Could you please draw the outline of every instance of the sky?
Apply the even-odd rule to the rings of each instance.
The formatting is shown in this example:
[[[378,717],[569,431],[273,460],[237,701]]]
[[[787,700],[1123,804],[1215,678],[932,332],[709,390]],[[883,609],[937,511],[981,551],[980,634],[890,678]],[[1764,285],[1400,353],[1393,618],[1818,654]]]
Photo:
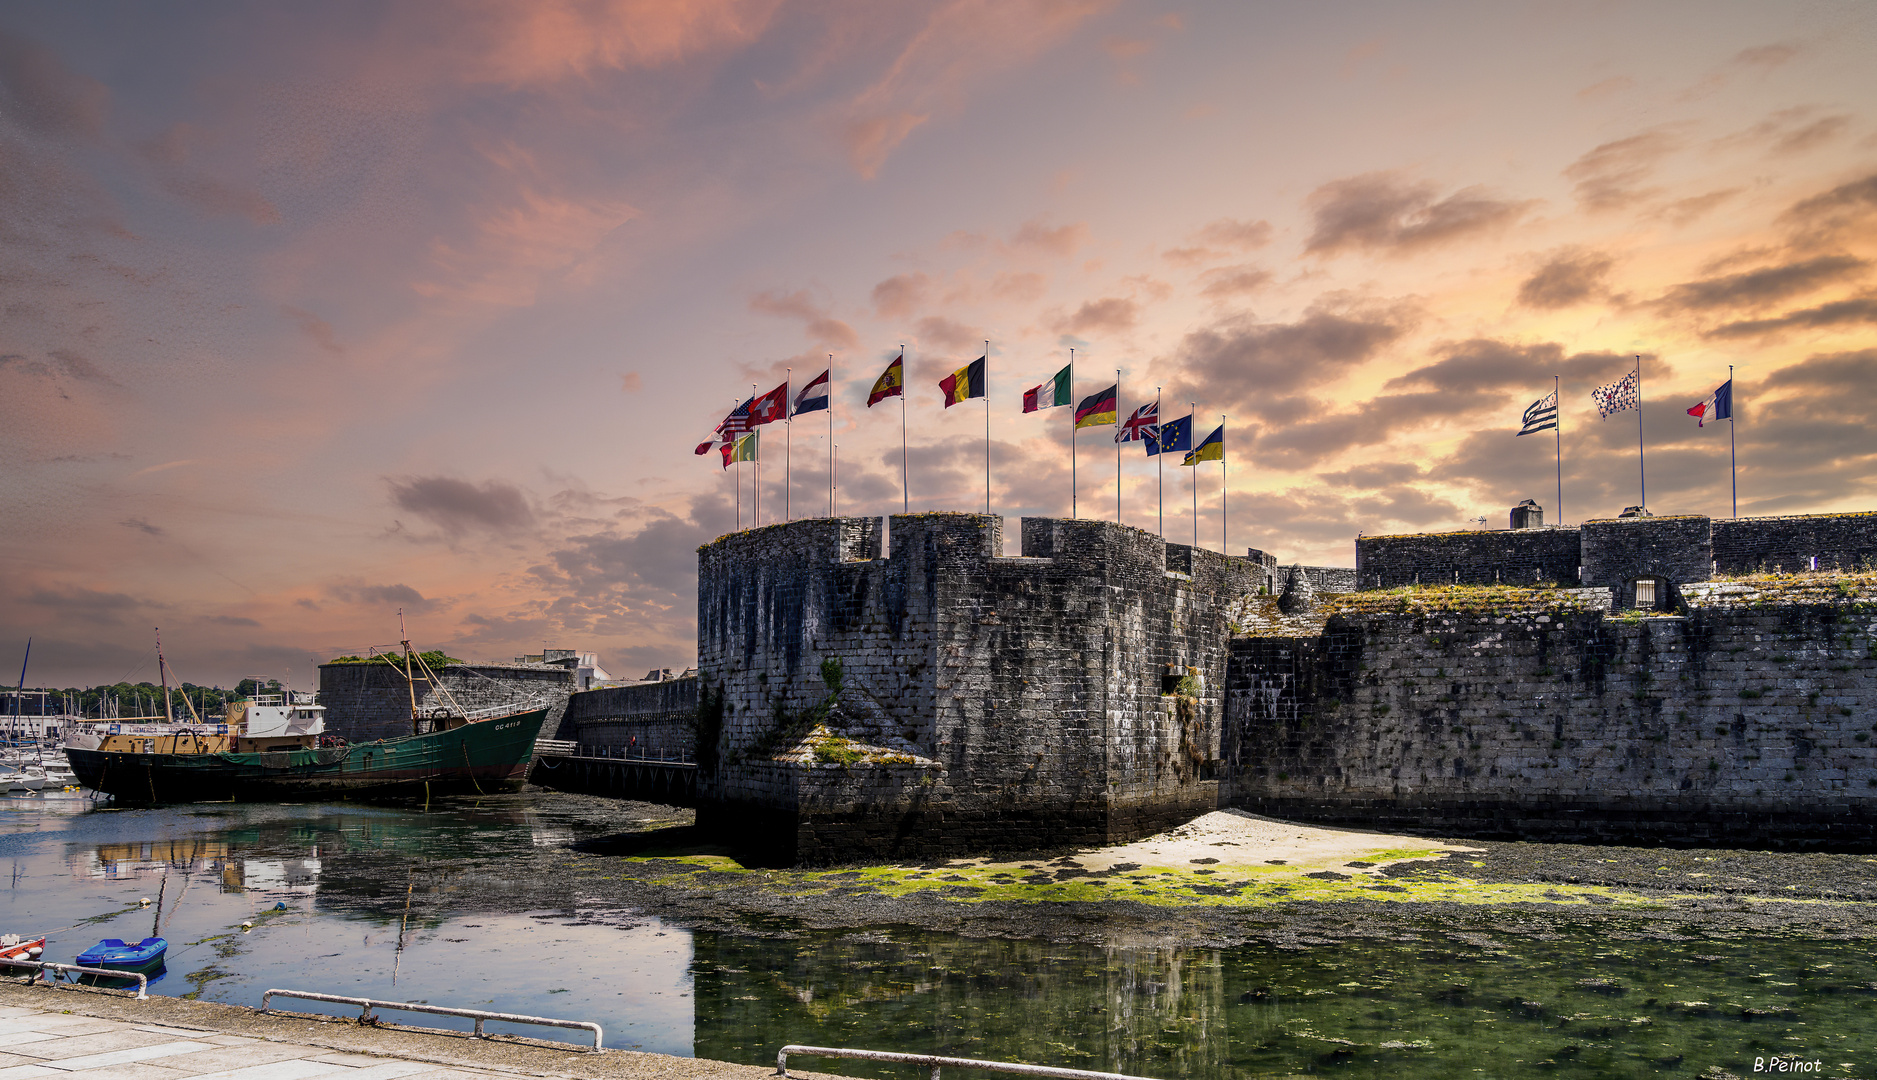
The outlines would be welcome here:
[[[0,660],[33,647],[28,686],[153,679],[155,628],[179,677],[210,685],[257,674],[311,686],[319,660],[411,639],[474,661],[575,647],[623,676],[694,660],[696,547],[756,522],[756,468],[692,453],[739,400],[832,367],[839,512],[858,515],[985,508],[986,403],[942,407],[937,381],[989,349],[989,498],[1016,550],[1016,518],[1071,513],[1070,409],[1022,414],[1021,395],[1075,357],[1078,397],[1119,381],[1123,414],[1160,394],[1163,415],[1226,428],[1227,464],[1163,470],[1129,445],[1118,478],[1126,524],[1293,562],[1351,566],[1356,535],[1498,527],[1525,497],[1568,525],[1644,502],[1656,513],[1733,514],[1729,428],[1685,415],[1733,372],[1739,514],[1877,510],[1877,7],[1867,3],[1185,3],[1036,0],[787,3],[777,0],[151,4],[16,0],[0,10]],[[829,416],[762,428],[761,523],[829,513]],[[1075,441],[1075,512],[1113,520],[1118,479],[1111,431],[1084,430]],[[1643,408],[1600,419],[1589,393],[1641,364]],[[905,348],[907,401],[866,408],[871,382]],[[1514,432],[1559,379],[1561,438]]]

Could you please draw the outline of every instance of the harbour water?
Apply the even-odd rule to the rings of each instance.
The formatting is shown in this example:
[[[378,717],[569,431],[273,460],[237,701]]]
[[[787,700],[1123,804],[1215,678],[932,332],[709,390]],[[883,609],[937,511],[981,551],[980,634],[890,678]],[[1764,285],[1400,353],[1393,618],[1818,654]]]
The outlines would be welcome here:
[[[1358,1077],[1696,1076],[1713,1069],[1745,1077],[1775,1057],[1819,1063],[1811,1075],[1870,1076],[1877,1070],[1877,968],[1871,942],[1720,932],[1624,937],[1597,923],[1534,935],[1460,933],[1430,924],[1409,941],[1377,939],[1282,948],[1113,947],[947,935],[899,925],[830,932],[770,923],[739,933],[691,931],[599,902],[532,869],[544,848],[577,857],[572,845],[598,834],[576,797],[529,794],[419,806],[206,804],[158,809],[108,809],[76,796],[0,800],[0,931],[51,935],[47,956],[64,962],[101,937],[141,938],[156,928],[171,942],[168,965],[151,992],[254,1005],[273,986],[600,1021],[611,1046],[761,1064],[786,1042],[937,1052],[1175,1077],[1212,1078],[1316,1074]],[[910,1076],[906,1070],[847,1063],[849,1075]]]

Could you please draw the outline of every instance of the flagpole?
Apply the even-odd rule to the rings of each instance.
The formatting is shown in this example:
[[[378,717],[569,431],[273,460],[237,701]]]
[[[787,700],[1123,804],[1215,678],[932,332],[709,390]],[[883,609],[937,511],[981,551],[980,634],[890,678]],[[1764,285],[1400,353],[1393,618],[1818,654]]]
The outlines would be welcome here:
[[[754,458],[755,468],[753,472],[753,507],[752,528],[760,527],[760,469],[761,463],[759,458]],[[752,384],[752,402],[754,402],[757,390],[757,384]],[[751,431],[754,431],[753,414],[751,418],[752,424]]]
[[[835,398],[833,393],[832,366],[832,354],[828,354],[829,360],[829,423],[830,469],[830,518],[836,516],[835,492],[834,425],[834,415],[833,402]]]
[[[792,521],[791,499],[792,495],[792,426],[793,410],[792,367],[785,368],[785,394],[784,405],[786,414],[785,421],[785,521]]]
[[[991,431],[991,406],[989,386],[989,342],[986,338],[984,357],[985,361],[984,376],[984,384],[986,432],[985,476],[986,482],[986,516],[991,513],[990,473]]]
[[[1196,460],[1193,464],[1192,485],[1192,512],[1193,550],[1198,550],[1197,535],[1197,511],[1196,507],[1197,487],[1197,470],[1198,464]],[[1193,454],[1191,424],[1191,417],[1196,416],[1196,402],[1189,402],[1188,438],[1189,446],[1188,453]]]
[[[749,483],[749,495],[756,504],[749,518],[749,528],[762,528],[762,458],[751,458],[756,464],[755,479]],[[756,402],[756,383],[749,383],[749,401]],[[756,416],[751,414],[749,430],[756,432]]]
[[[1224,430],[1227,420],[1227,414],[1221,414],[1221,487],[1221,532],[1222,554],[1229,557],[1227,510],[1227,469],[1224,445]]]
[[[1561,419],[1562,411],[1560,406],[1554,413],[1554,450],[1557,472],[1557,491],[1556,508],[1554,524],[1559,526],[1563,525],[1561,475]],[[1561,382],[1559,376],[1554,375],[1554,402],[1561,406]]]
[[[1161,420],[1158,411],[1162,388],[1156,386],[1156,406],[1155,413],[1156,419],[1154,440],[1156,447],[1158,502],[1158,531],[1163,542],[1165,537],[1164,524],[1164,451],[1161,447],[1159,435]]]
[[[900,395],[902,399],[902,483],[903,513],[909,514],[909,488],[907,454],[907,438],[906,434],[907,418],[904,361],[904,347],[903,342],[899,359],[902,369],[900,384]]]
[[[736,489],[737,523],[738,531],[742,531],[741,496],[741,474],[740,469],[736,474]],[[735,436],[731,438],[731,458],[735,458]],[[733,460],[729,464],[739,464]],[[735,406],[733,403],[733,411]]]
[[[1071,427],[1070,438],[1072,473],[1072,492],[1071,515],[1072,519],[1078,516],[1077,507],[1076,444],[1075,440],[1076,424],[1075,412],[1079,407],[1075,397],[1074,384],[1074,348],[1071,346],[1069,367],[1070,377],[1070,387]]]
[[[1646,513],[1646,466],[1644,458],[1642,379],[1640,369],[1640,354],[1636,355],[1638,431],[1639,445],[1639,473],[1641,500],[1641,507]]]
[[[1119,393],[1119,385],[1121,374],[1121,369],[1116,369],[1116,404],[1115,419],[1116,473],[1116,496],[1117,524],[1121,524],[1122,512],[1121,453],[1119,407],[1121,400]]]
[[[1732,382],[1734,378],[1734,365],[1729,365],[1729,378],[1728,382],[1730,435],[1730,476],[1732,487],[1733,518],[1738,519],[1737,462],[1735,447],[1735,431],[1734,410],[1732,402]]]

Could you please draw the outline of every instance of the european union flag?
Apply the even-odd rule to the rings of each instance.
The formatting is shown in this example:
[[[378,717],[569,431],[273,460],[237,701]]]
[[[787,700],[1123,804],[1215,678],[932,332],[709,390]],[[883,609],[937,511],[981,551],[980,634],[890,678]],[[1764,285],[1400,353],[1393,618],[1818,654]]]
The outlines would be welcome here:
[[[1188,416],[1160,424],[1155,432],[1148,435],[1145,448],[1147,454],[1151,456],[1161,453],[1186,452],[1191,450],[1192,416]]]

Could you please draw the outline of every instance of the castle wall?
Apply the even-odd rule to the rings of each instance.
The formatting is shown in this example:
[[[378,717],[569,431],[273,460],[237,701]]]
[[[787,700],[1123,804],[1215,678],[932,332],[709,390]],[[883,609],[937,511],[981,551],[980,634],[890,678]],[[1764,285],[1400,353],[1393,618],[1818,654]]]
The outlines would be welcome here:
[[[326,732],[357,742],[396,737],[412,733],[410,690],[401,669],[382,663],[320,664],[319,702],[326,707]],[[547,696],[553,702],[541,731],[557,731],[571,686],[572,672],[565,668],[536,665],[450,665],[435,674],[461,707],[471,711]],[[447,706],[436,687],[421,679],[416,684],[419,711]]]
[[[699,679],[694,676],[652,683],[595,689],[571,694],[556,737],[606,751],[626,751],[654,756],[669,755],[688,761],[694,751]]]
[[[1584,586],[1612,588],[1617,608],[1636,607],[1635,581],[1651,577],[1667,583],[1669,588],[1657,590],[1656,608],[1670,608],[1678,603],[1679,585],[1709,580],[1714,562],[1710,518],[1698,516],[1673,516],[1588,520],[1582,527],[1582,579]]]
[[[1356,541],[1356,587],[1363,589],[1390,588],[1409,585],[1559,583],[1573,586],[1579,582],[1581,536],[1577,528],[1548,528],[1544,529],[1477,531],[1391,536],[1359,537]]]
[[[1869,569],[1877,556],[1877,512],[1713,520],[1713,558],[1719,573],[1734,574],[1774,571]]]
[[[1233,643],[1227,686],[1224,803],[1284,817],[1423,831],[1568,839],[1702,843],[1877,844],[1877,590],[1851,591],[1821,584],[1802,597],[1733,583],[1686,585],[1687,616],[1615,617],[1562,598],[1548,610],[1331,615],[1319,636],[1242,638]]]
[[[803,862],[878,855],[1039,847],[1136,837],[1214,807],[1227,597],[1256,589],[1254,564],[1168,544],[1152,534],[1102,522],[1025,519],[1021,559],[1002,556],[1001,518],[925,513],[892,518],[892,557],[881,559],[878,521],[850,519],[797,522],[726,537],[700,550],[699,667],[705,685],[723,691],[722,729],[700,747],[700,821],[742,827],[761,822]],[[828,697],[820,664],[839,658],[843,686],[826,719],[827,727],[871,749],[868,760],[842,765],[790,759],[774,733]],[[1199,669],[1196,696],[1162,694],[1189,667]]]

